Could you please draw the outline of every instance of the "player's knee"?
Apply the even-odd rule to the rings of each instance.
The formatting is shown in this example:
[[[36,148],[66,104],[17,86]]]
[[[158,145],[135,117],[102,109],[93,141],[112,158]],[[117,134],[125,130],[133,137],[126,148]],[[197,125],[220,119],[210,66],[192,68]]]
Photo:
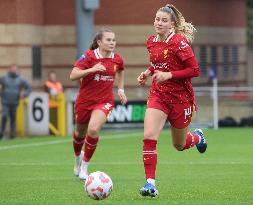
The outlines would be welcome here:
[[[144,139],[157,139],[155,134],[154,133],[150,131],[146,131],[145,133],[144,131]]]
[[[173,144],[174,148],[178,151],[183,151],[184,147],[184,144]]]
[[[85,137],[81,132],[77,131],[75,131],[75,134],[76,138],[81,139]]]
[[[91,136],[98,136],[99,132],[99,127],[95,125],[93,125],[89,127],[88,130],[88,135]]]

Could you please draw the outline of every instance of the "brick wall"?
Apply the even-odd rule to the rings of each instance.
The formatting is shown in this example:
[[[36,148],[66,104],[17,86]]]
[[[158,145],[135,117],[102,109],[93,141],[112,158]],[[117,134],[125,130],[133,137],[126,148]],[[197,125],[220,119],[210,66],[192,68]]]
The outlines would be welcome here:
[[[149,60],[145,46],[145,38],[154,33],[152,25],[155,13],[158,8],[168,3],[174,3],[182,12],[187,20],[193,22],[197,27],[198,31],[194,45],[194,49],[197,57],[200,61],[200,48],[204,46],[207,47],[207,58],[206,67],[210,66],[211,61],[210,54],[210,47],[217,46],[219,69],[223,70],[223,46],[238,46],[238,52],[239,66],[240,74],[228,77],[221,77],[220,79],[223,84],[236,82],[246,84],[249,80],[247,76],[246,39],[246,32],[245,1],[241,0],[207,0],[203,1],[197,0],[191,0],[190,4],[188,0],[167,1],[161,0],[138,0],[140,1],[128,0],[121,1],[115,0],[101,0],[100,9],[95,12],[95,18],[96,30],[105,25],[110,27],[115,31],[117,40],[117,52],[123,55],[126,65],[126,81],[129,86],[136,86],[136,78],[138,74],[148,66]],[[28,80],[32,81],[31,72],[32,63],[31,52],[34,45],[42,47],[42,80],[33,81],[34,87],[39,87],[46,78],[47,74],[50,70],[55,70],[66,88],[77,85],[69,81],[68,77],[76,55],[75,49],[76,49],[74,1],[64,0],[1,0],[0,7],[0,74],[4,73],[6,68],[11,64],[15,63],[20,66],[21,72]],[[206,83],[206,77],[194,79],[195,85],[202,85]]]

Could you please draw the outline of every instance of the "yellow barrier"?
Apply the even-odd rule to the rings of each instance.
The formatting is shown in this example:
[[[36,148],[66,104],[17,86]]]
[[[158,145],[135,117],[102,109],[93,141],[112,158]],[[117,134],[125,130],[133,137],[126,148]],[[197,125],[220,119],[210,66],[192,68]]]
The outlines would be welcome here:
[[[50,97],[50,100],[54,102],[56,111],[56,123],[55,125],[51,122],[48,123],[49,129],[54,135],[59,136],[66,136],[66,101],[64,93],[63,93],[56,96]],[[27,99],[20,99],[19,104],[17,108],[16,119],[16,128],[17,136],[21,136],[22,137],[26,135],[26,111]]]
[[[62,135],[60,133],[53,124],[49,122],[48,124],[49,128],[49,129],[54,135],[58,136]]]
[[[53,101],[56,109],[57,109],[56,124],[57,127],[54,126],[52,122],[49,122],[49,128],[51,132],[55,135],[62,136],[66,136],[66,101],[64,93],[61,93],[60,95],[54,96],[50,98],[51,102]]]
[[[16,117],[16,130],[17,136],[24,137],[25,135],[25,128],[26,126],[25,121],[26,121],[25,117],[25,113],[26,109],[27,99],[22,98],[22,99],[19,100],[19,103],[17,108]]]
[[[66,101],[65,96],[62,92],[62,94],[58,95],[58,103],[59,101],[58,107],[57,118],[57,122],[58,130],[61,136],[66,136]]]

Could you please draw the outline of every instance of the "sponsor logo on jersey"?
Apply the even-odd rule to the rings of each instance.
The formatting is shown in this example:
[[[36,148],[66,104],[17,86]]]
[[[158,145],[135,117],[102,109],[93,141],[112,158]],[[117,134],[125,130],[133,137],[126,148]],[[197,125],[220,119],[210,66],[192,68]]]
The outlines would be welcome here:
[[[95,81],[99,81],[100,79],[100,75],[98,74],[97,73],[94,77],[94,78]]]
[[[168,63],[167,62],[161,63],[152,63],[151,61],[151,66],[155,69],[169,68],[168,67]]]
[[[97,81],[114,81],[114,77],[112,76],[108,76],[97,74],[94,76],[94,80]]]

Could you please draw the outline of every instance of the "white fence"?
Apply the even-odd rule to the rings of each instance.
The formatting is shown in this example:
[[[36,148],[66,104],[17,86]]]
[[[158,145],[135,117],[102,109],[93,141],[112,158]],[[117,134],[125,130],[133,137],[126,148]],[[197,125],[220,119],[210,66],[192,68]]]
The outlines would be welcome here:
[[[192,124],[193,127],[212,127],[218,129],[218,120],[228,116],[235,119],[239,123],[243,117],[253,116],[253,87],[217,87],[195,87],[194,90],[195,90],[198,108],[197,112]],[[75,100],[77,93],[78,89],[70,89],[66,90],[65,94],[67,102],[67,119],[68,133],[71,134],[74,128],[73,111],[73,103]],[[119,109],[114,109],[113,112],[117,112],[122,111],[122,113],[113,113],[114,116],[122,115],[121,119],[124,118],[128,119],[130,114],[127,112],[129,107]],[[120,128],[129,127],[139,126],[144,124],[139,122],[137,123],[117,123],[116,121],[114,127]],[[145,99],[146,94],[144,91],[142,95],[138,92],[134,92],[139,95],[134,98],[133,96],[130,98],[138,101]],[[133,88],[129,91],[129,92],[133,92]],[[128,90],[126,88],[126,92],[128,95]],[[109,127],[112,125],[110,123]],[[145,101],[142,102],[145,104]]]
[[[238,123],[244,117],[253,116],[253,87],[218,87],[215,86],[211,87],[197,87],[194,89],[196,93],[197,99],[197,103],[199,108],[197,114],[195,122],[200,122],[204,123],[209,126],[213,127],[217,129],[218,127],[218,120],[226,117],[230,117],[235,119]]]

